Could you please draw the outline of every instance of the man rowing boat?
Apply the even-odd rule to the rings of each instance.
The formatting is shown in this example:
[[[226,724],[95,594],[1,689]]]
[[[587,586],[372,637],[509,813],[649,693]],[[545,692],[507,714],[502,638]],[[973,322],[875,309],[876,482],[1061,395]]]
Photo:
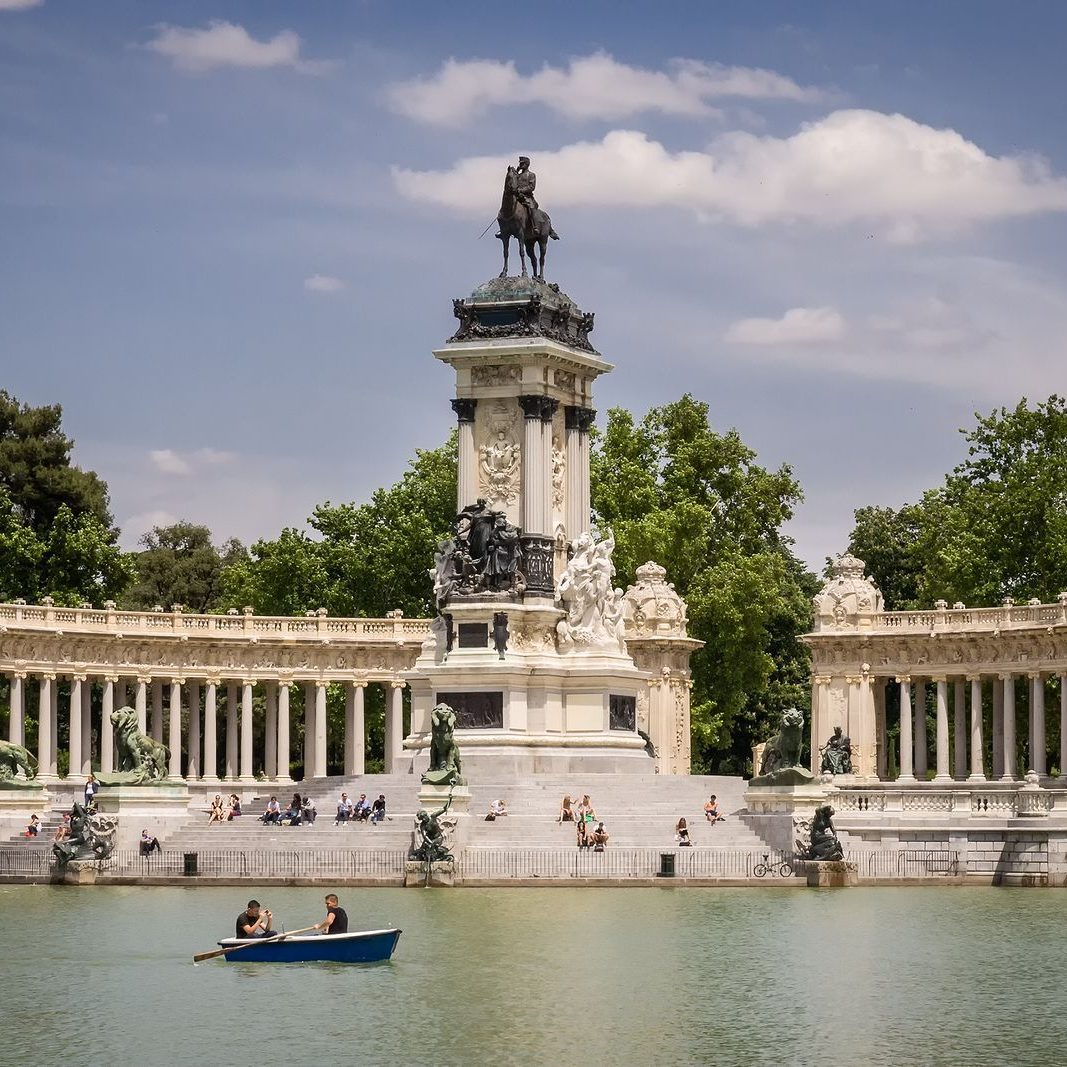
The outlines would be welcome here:
[[[272,927],[272,912],[268,909],[261,909],[261,904],[257,900],[253,899],[248,902],[246,910],[237,917],[235,935],[237,939],[252,939],[270,937],[275,936]]]
[[[344,934],[348,932],[348,918],[345,909],[340,906],[337,895],[331,894],[325,897],[327,916],[314,928],[322,930],[324,934]]]

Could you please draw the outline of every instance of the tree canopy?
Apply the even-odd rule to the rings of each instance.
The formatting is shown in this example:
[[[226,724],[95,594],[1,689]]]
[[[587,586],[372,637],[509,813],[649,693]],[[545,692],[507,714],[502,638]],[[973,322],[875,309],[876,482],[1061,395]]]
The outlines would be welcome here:
[[[790,541],[781,531],[802,495],[788,465],[774,471],[758,466],[755,454],[733,430],[720,434],[710,426],[708,406],[687,395],[676,402],[650,411],[639,424],[627,410],[613,409],[593,451],[591,480],[594,517],[602,532],[610,528],[616,539],[615,561],[621,585],[634,581],[635,568],[651,558],[662,565],[688,605],[691,635],[707,643],[693,658],[693,771],[741,772],[751,759],[751,743],[775,733],[782,708],[809,706],[807,653],[796,638],[810,627],[810,601],[817,583],[792,554]]]
[[[924,608],[939,599],[977,605],[998,603],[1007,596],[1022,601],[1035,597],[1047,602],[1067,588],[1067,412],[1067,401],[1055,395],[1032,407],[1024,397],[1013,409],[1001,408],[986,416],[976,415],[976,425],[962,431],[968,446],[967,458],[945,477],[944,485],[926,492],[919,503],[898,509],[869,507],[857,510],[849,550],[866,561],[869,571],[882,589],[890,609]]]
[[[141,537],[142,550],[131,557],[135,575],[133,584],[123,597],[123,603],[130,608],[145,610],[160,605],[168,609],[174,604],[181,604],[186,611],[203,614],[217,607],[225,568],[245,559],[245,550],[238,540],[230,540],[218,548],[213,544],[211,532],[206,526],[185,522],[179,522],[165,527],[155,527]]]

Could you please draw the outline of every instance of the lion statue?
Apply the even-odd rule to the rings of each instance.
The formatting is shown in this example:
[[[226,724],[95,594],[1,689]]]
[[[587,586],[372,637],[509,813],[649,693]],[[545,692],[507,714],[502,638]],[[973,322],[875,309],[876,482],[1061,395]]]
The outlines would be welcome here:
[[[38,768],[37,761],[27,749],[12,742],[0,741],[0,781],[13,781],[20,770],[24,772],[26,778],[31,779],[36,777]]]
[[[804,717],[799,709],[792,707],[783,711],[780,732],[765,743],[759,771],[761,777],[786,768],[799,766],[802,753]]]
[[[127,706],[111,711],[111,721],[116,730],[118,775],[112,776],[102,776],[101,780],[106,782],[117,781],[126,784],[143,784],[161,781],[168,776],[168,752],[165,746],[142,733],[139,728],[137,712],[132,707]]]
[[[455,736],[457,717],[453,709],[447,704],[442,703],[435,706],[431,713],[430,763],[428,769],[421,778],[423,783],[441,786],[446,785],[460,785],[465,783],[461,773],[461,759]]]

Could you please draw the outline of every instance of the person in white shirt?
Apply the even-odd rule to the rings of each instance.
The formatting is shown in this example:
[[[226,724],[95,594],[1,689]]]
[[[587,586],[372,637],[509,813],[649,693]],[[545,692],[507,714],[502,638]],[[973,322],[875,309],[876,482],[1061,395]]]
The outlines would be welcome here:
[[[280,823],[282,815],[281,809],[276,797],[272,795],[260,820],[265,824],[275,824]]]
[[[353,812],[353,805],[347,794],[343,792],[337,805],[337,809],[335,823],[347,822],[352,818]]]

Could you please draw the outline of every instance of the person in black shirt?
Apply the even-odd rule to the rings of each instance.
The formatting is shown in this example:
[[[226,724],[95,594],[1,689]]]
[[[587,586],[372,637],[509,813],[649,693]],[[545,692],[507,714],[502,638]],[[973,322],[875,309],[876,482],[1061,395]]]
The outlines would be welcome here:
[[[272,913],[267,909],[261,910],[259,902],[253,899],[249,901],[245,912],[238,916],[236,922],[235,935],[236,939],[249,939],[273,936],[272,925]]]
[[[325,896],[325,901],[327,912],[326,918],[316,925],[316,929],[320,929],[326,934],[343,934],[348,932],[348,918],[345,909],[339,906],[338,897],[333,894]]]

